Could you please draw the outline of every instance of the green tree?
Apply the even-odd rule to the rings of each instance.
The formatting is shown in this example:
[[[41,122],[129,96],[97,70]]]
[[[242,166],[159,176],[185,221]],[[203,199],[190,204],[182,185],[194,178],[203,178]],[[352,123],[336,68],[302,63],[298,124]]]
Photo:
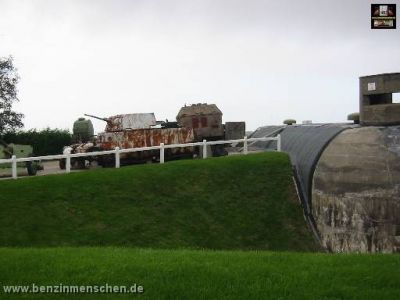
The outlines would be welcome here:
[[[63,147],[72,144],[72,137],[68,130],[46,128],[41,130],[31,129],[27,131],[23,131],[19,130],[14,132],[8,132],[1,137],[7,143],[21,144],[32,145],[34,150],[33,151],[35,156],[46,155],[59,154],[63,152]]]
[[[12,107],[14,103],[18,101],[17,92],[17,84],[19,81],[19,76],[16,69],[13,64],[13,59],[11,56],[7,58],[0,58],[0,134],[4,134],[6,132],[12,132],[19,128],[23,127],[22,118],[23,118],[23,114],[13,111]]]

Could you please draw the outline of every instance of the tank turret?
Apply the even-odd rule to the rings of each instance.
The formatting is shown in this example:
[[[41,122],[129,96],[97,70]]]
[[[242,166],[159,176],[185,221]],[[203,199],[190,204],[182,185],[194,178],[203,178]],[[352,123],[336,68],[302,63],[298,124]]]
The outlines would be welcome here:
[[[84,115],[90,117],[107,122],[106,129],[105,127],[105,132],[112,132],[119,131],[136,129],[151,128],[151,126],[155,126],[157,123],[154,113],[136,113],[132,114],[124,114],[112,116],[107,118],[103,118],[92,115],[86,114]]]

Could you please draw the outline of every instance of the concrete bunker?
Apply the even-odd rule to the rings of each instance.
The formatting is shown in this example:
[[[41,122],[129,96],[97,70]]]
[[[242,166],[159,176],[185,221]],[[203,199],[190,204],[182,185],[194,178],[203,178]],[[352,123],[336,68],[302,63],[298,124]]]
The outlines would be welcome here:
[[[383,74],[360,77],[359,84],[360,82],[360,125],[400,125],[400,103],[393,103],[393,93],[397,93],[400,92],[400,73],[391,73],[387,74]]]
[[[297,185],[307,221],[323,247],[333,252],[400,252],[400,104],[392,103],[392,93],[400,90],[400,73],[360,77],[360,124],[349,123],[266,126],[258,128],[250,137],[274,136],[280,133],[282,138],[282,150],[289,154],[294,170]],[[258,142],[251,145],[253,149],[273,150],[276,146],[271,142]]]

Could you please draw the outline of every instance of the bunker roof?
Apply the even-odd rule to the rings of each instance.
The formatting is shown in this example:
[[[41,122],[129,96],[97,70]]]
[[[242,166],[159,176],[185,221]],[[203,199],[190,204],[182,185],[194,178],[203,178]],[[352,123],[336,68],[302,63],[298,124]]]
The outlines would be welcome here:
[[[299,188],[299,192],[306,209],[310,212],[311,206],[311,198],[312,178],[318,161],[325,148],[330,142],[334,138],[341,132],[347,129],[360,126],[350,123],[339,123],[337,124],[318,124],[296,125],[264,126],[259,128],[250,135],[250,137],[274,137],[281,133],[281,150],[289,154],[291,162],[295,170],[296,175]],[[250,147],[254,149],[276,150],[276,141],[269,141],[267,142],[259,142],[253,143]]]

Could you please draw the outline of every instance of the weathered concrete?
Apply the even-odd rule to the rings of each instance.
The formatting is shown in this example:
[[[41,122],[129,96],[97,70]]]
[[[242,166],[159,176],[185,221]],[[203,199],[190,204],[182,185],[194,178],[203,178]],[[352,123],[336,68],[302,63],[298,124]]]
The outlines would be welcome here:
[[[400,104],[382,104],[380,105],[376,105],[368,106],[364,107],[363,114],[363,125],[391,125],[400,124]]]
[[[242,139],[245,135],[245,122],[226,122],[225,125],[225,139],[228,140]]]
[[[223,139],[224,133],[224,129],[222,123],[222,113],[215,104],[198,103],[200,104],[194,104],[190,106],[185,106],[181,108],[177,115],[176,119],[180,126],[189,129],[193,129],[196,140],[200,141],[204,139],[210,140],[213,139]]]
[[[321,156],[316,168],[313,179],[312,198],[312,210],[323,245],[335,252],[348,251],[371,252],[400,252],[400,125],[391,127],[364,127],[345,130],[336,137],[327,147]]]
[[[400,73],[390,73],[388,74],[382,74],[360,77],[360,124],[365,125],[396,125],[400,124],[400,104],[396,103],[392,103],[392,93],[400,92]]]

